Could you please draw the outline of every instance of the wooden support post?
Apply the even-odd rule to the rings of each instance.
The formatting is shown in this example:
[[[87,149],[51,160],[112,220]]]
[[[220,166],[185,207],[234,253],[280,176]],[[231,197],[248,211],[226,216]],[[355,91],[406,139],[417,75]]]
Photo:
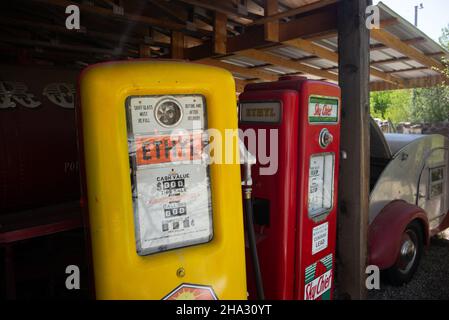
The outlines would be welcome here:
[[[338,228],[337,239],[338,265],[337,269],[338,275],[339,292],[345,297],[352,299],[362,299],[366,297],[366,285],[367,238],[369,203],[369,168],[370,164],[369,123],[369,67],[370,63],[369,50],[370,33],[365,24],[365,11],[367,6],[371,4],[371,0],[341,0],[338,5],[339,72],[339,81],[342,91],[342,108],[341,151],[347,155],[347,159],[342,159],[340,167]]]
[[[227,46],[227,18],[226,14],[219,12],[215,12],[214,25],[214,53],[219,54],[226,54]]]
[[[176,31],[172,31],[171,34],[171,58],[174,59],[183,59],[184,57],[184,35],[182,32]]]
[[[149,45],[141,44],[139,46],[139,57],[142,58],[150,58],[151,56],[151,47]]]
[[[265,30],[265,40],[273,42],[279,42],[279,20],[272,20],[274,21],[266,22],[264,26]],[[265,17],[269,16],[274,15],[278,13],[279,7],[278,0],[266,0],[265,3]]]

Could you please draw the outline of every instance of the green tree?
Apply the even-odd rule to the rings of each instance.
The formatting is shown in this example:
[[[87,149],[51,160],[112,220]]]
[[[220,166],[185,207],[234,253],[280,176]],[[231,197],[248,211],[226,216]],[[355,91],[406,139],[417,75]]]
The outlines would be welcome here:
[[[391,107],[387,111],[385,115],[386,119],[390,120],[395,124],[402,122],[410,122],[411,120],[412,90],[396,90],[391,92]]]
[[[449,23],[448,26],[442,29],[442,35],[439,39],[440,44],[444,47],[449,50]]]
[[[391,105],[391,93],[387,91],[382,91],[380,92],[373,92],[371,96],[371,104],[373,108],[373,115],[379,115],[381,119],[385,119],[385,114],[387,110]]]
[[[415,122],[439,122],[449,120],[449,88],[443,85],[440,85],[432,88],[418,89],[415,90],[414,105],[412,112],[412,120]]]
[[[371,115],[375,118],[380,118],[384,120],[389,120],[396,124],[400,122],[406,122],[411,121],[411,114],[412,90],[393,90],[395,91],[371,92]]]
[[[441,85],[431,88],[426,88],[410,90],[399,90],[380,92],[371,92],[371,115],[375,118],[381,118],[384,120],[389,120],[396,124],[400,122],[437,122],[449,120],[449,64],[448,60],[443,59],[444,70],[437,70],[446,76],[446,81]],[[449,50],[449,25],[442,30],[442,35],[439,40],[442,46]]]
[[[447,28],[443,28],[442,32],[442,36],[439,39],[441,45],[449,51],[449,23]],[[446,57],[442,59],[443,65],[446,67],[442,70],[440,70],[446,78],[444,85],[449,87],[449,61]]]
[[[437,122],[449,120],[449,88],[447,79],[449,79],[449,64],[447,60],[441,59],[444,66],[444,70],[437,70],[448,78],[440,85],[431,88],[415,89],[414,93],[412,113],[412,119],[416,122]],[[442,36],[439,38],[441,46],[449,50],[449,25],[442,30]]]

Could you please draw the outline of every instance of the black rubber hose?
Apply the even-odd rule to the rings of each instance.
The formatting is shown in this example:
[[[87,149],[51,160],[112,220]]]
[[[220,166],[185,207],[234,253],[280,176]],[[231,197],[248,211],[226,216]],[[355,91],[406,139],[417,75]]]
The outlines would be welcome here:
[[[252,262],[255,275],[256,286],[257,292],[257,296],[258,300],[265,300],[262,278],[258,256],[256,243],[255,230],[254,232],[253,210],[252,199],[245,199],[246,225],[249,244],[249,249],[251,253]]]

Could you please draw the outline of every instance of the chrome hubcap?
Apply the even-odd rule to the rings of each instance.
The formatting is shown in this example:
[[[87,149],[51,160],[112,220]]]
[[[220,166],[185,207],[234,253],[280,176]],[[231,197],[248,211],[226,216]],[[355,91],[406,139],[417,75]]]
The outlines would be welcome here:
[[[400,251],[398,268],[401,273],[408,273],[412,267],[416,258],[417,250],[415,241],[416,242],[417,237],[412,231],[408,230],[403,236]]]

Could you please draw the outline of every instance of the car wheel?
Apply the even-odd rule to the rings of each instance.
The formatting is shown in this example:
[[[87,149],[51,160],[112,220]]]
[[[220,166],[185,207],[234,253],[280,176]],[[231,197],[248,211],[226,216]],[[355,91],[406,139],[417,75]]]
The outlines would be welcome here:
[[[417,269],[423,250],[423,239],[421,227],[418,221],[412,221],[406,228],[402,235],[398,255],[394,266],[393,266],[386,271],[391,284],[399,286],[409,282],[412,278]]]

